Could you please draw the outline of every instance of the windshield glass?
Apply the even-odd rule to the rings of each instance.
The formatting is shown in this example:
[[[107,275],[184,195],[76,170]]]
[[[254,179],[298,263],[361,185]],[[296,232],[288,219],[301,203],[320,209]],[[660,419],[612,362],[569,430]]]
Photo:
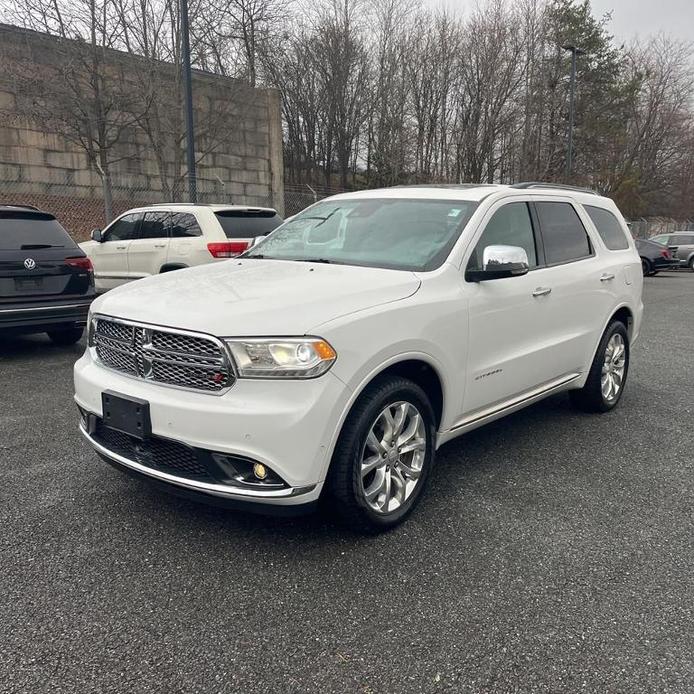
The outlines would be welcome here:
[[[434,270],[445,260],[478,203],[471,201],[422,200],[385,198],[381,199],[354,199],[327,201],[314,205],[287,222],[247,253],[244,257],[333,263],[416,271]]]

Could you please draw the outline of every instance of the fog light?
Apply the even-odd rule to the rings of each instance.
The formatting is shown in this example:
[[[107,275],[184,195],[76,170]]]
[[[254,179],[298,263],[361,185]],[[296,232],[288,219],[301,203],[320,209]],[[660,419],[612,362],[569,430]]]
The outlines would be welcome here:
[[[253,471],[254,475],[257,479],[262,480],[266,479],[268,473],[267,469],[263,464],[259,463],[254,463],[253,467]]]

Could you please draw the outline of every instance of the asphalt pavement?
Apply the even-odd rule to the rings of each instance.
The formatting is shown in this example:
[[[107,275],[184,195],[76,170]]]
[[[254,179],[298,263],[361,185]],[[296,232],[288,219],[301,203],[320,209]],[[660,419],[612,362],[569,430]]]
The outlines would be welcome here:
[[[78,434],[70,368],[85,346],[58,349],[42,337],[0,341],[0,692],[136,693],[293,692],[692,692],[694,685],[694,273],[664,273],[645,281],[645,329],[633,352],[628,385],[618,410],[602,416],[574,412],[563,394],[462,437],[441,449],[428,496],[405,525],[386,535],[362,538],[319,515],[287,520],[228,512],[165,495],[99,462]]]

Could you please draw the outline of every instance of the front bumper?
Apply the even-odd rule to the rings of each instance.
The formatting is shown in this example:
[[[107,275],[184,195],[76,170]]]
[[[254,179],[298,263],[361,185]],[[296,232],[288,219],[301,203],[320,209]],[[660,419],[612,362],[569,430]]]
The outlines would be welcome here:
[[[329,373],[318,379],[302,381],[238,380],[229,391],[222,395],[192,392],[131,378],[96,364],[88,351],[75,365],[75,400],[81,409],[98,417],[103,416],[101,396],[107,390],[149,402],[153,435],[197,449],[246,458],[266,465],[287,483],[283,489],[255,490],[191,479],[185,476],[153,469],[104,446],[81,424],[82,432],[98,454],[120,467],[178,489],[220,500],[287,506],[309,505],[318,499],[327,470],[339,422],[349,400],[349,391],[337,377]]]
[[[0,306],[0,330],[10,329],[17,331],[30,331],[40,332],[60,325],[71,324],[79,327],[86,325],[89,308],[96,295],[67,301],[45,300],[35,302]]]

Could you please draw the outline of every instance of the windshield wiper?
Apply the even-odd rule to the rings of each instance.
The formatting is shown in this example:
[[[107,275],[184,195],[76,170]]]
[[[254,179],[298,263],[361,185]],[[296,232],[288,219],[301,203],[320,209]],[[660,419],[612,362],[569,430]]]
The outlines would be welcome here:
[[[50,248],[61,248],[65,247],[61,245],[46,244],[42,244],[38,243],[36,244],[24,244],[20,246],[20,250],[30,250]]]
[[[319,263],[328,264],[333,264],[336,262],[327,258],[291,258],[295,262]]]

